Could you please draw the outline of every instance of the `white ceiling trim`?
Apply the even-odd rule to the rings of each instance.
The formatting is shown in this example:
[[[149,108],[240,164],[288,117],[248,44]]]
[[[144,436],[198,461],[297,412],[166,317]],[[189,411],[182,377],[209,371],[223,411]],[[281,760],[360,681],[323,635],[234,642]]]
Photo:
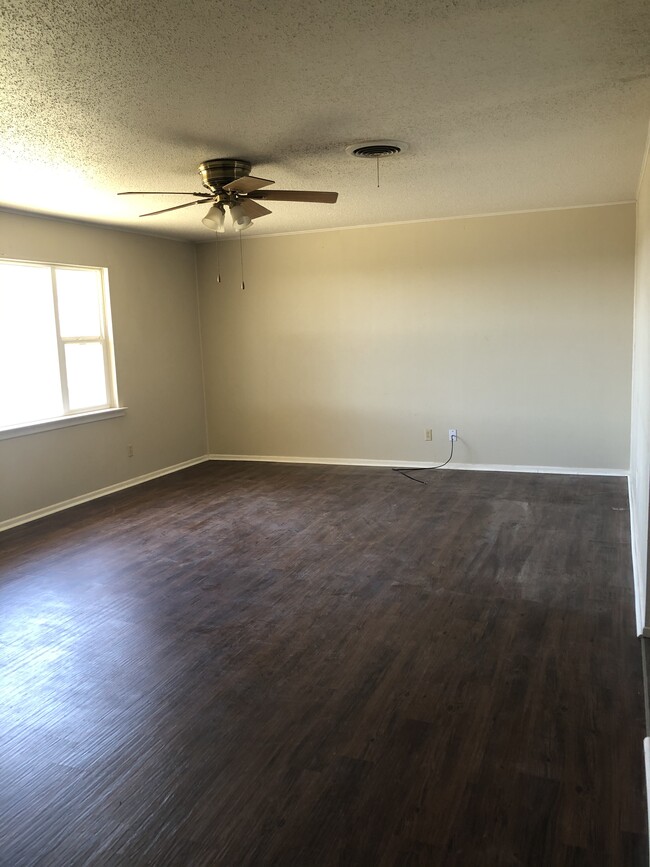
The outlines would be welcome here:
[[[456,215],[448,217],[435,217],[413,220],[408,220],[335,227],[320,229],[311,229],[251,235],[244,232],[242,236],[244,240],[261,240],[274,237],[365,229],[426,223],[453,221],[538,213],[619,206],[635,204],[636,199],[628,199],[619,201],[588,204],[572,205],[557,207],[535,208],[507,211],[486,212],[478,214]],[[238,235],[219,235],[218,239],[219,243],[236,241],[240,240]],[[196,244],[205,244],[214,243],[214,237],[203,241],[197,241]]]

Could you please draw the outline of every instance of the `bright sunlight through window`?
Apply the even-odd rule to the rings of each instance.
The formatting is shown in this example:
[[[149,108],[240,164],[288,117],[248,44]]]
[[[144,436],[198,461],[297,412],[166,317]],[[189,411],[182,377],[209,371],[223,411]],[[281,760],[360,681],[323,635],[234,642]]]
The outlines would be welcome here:
[[[8,428],[117,406],[111,343],[106,273],[104,269],[53,265],[0,260],[0,428]]]

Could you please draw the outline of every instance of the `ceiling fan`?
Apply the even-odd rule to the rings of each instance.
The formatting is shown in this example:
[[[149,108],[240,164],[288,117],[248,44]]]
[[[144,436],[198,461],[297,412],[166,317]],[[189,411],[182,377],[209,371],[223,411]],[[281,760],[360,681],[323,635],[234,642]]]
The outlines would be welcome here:
[[[117,195],[190,195],[196,197],[194,201],[140,215],[146,217],[195,205],[212,204],[202,221],[205,226],[219,233],[225,232],[225,214],[228,207],[232,220],[234,229],[240,232],[250,226],[253,220],[271,213],[256,200],[326,203],[336,203],[338,192],[310,191],[271,190],[261,189],[274,183],[270,180],[251,176],[251,162],[236,158],[218,158],[204,161],[199,167],[203,185],[210,192],[128,191]]]

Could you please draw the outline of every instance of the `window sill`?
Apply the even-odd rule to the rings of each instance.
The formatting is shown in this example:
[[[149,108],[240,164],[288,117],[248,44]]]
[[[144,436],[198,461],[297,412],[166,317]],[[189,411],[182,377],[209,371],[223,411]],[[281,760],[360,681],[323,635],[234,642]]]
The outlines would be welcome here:
[[[36,433],[93,422],[125,415],[127,407],[116,407],[96,411],[74,414],[0,429],[0,440],[4,440]]]

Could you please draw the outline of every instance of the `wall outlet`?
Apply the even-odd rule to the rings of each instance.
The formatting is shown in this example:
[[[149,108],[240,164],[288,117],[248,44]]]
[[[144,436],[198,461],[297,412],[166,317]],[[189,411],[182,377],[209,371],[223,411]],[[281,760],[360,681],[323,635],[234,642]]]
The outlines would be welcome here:
[[[133,446],[134,445],[130,444],[127,447],[127,453],[129,458],[133,457],[134,455],[134,451]]]
[[[449,429],[448,433],[449,441],[455,441],[459,438],[458,437],[457,429]]]
[[[425,432],[425,440],[430,442],[431,440],[432,442],[432,429],[426,429]]]

